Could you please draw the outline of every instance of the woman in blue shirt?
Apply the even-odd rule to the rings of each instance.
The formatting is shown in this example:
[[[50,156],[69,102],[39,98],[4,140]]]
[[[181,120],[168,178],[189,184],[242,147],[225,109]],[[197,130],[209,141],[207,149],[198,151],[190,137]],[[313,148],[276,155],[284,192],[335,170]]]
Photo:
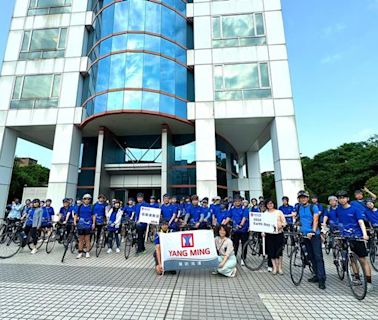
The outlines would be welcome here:
[[[366,205],[367,207],[365,211],[365,216],[366,218],[374,228],[377,228],[378,226],[378,210],[375,206],[375,200],[371,199],[367,199],[366,201]]]
[[[34,199],[32,203],[33,204],[32,208],[28,211],[26,218],[24,229],[25,234],[30,236],[32,239],[34,248],[32,249],[31,254],[35,254],[37,252],[37,248],[36,248],[38,236],[37,237],[37,232],[40,227],[41,227],[42,221],[43,210],[40,207],[40,200],[38,199]]]

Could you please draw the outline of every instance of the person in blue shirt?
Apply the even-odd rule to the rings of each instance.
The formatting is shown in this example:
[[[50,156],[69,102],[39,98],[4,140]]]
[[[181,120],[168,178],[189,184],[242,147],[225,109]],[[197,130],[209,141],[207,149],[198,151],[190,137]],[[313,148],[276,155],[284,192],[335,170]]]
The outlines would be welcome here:
[[[220,225],[224,218],[221,217],[221,197],[218,196],[213,199],[213,203],[210,206],[210,210],[212,218],[212,226],[215,227],[218,225]],[[220,222],[218,221],[221,220]]]
[[[74,220],[74,224],[77,228],[79,237],[79,248],[78,252],[77,259],[81,258],[83,254],[83,247],[85,241],[86,249],[86,258],[90,258],[91,243],[90,239],[92,230],[95,230],[96,218],[93,210],[93,206],[91,204],[92,196],[89,194],[85,194],[82,199],[82,203],[74,209],[75,216]]]
[[[349,199],[347,191],[339,191],[336,195],[338,199],[340,205],[336,210],[341,235],[345,236],[349,236],[361,239],[368,241],[369,239],[365,225],[364,221],[364,217],[361,211],[356,207],[349,204]],[[367,288],[368,292],[373,291],[372,280],[372,275],[370,265],[366,258],[368,254],[365,243],[363,241],[355,240],[349,240],[351,251],[357,255],[362,266],[364,268],[367,282]],[[358,280],[359,276],[359,270],[355,275],[355,280]]]
[[[324,210],[323,206],[319,203],[319,200],[317,195],[313,194],[311,200],[313,205],[316,205],[319,211],[319,220],[322,224],[324,217]]]
[[[324,215],[323,224],[325,225],[329,224],[329,226],[332,233],[337,227],[338,225],[337,213],[336,212],[338,205],[338,200],[336,196],[330,196],[328,197],[329,207],[325,210],[324,211]]]
[[[170,197],[168,194],[164,194],[166,195],[163,195],[163,203],[161,206],[161,219],[164,221],[168,221],[168,226],[170,230],[174,231],[178,231],[179,229],[178,223],[176,222],[176,218],[177,214],[176,207],[171,204],[170,201]]]
[[[57,223],[58,228],[60,237],[59,241],[63,241],[63,225],[66,225],[66,231],[65,231],[67,235],[70,233],[73,222],[72,206],[71,208],[70,203],[70,202],[69,198],[64,198],[63,201],[63,205],[60,209],[58,215],[59,219]]]
[[[52,201],[50,200],[52,199],[48,199],[47,198],[45,207],[43,207],[43,213],[42,224],[42,228],[51,228],[52,226],[52,221],[53,217],[55,214],[54,210],[51,206]]]
[[[251,201],[251,211],[254,212],[260,212],[260,210],[257,199],[256,198],[252,198]]]
[[[113,240],[115,240],[116,246],[116,253],[120,253],[120,240],[119,236],[121,224],[121,221],[123,214],[120,201],[116,199],[112,208],[108,211],[106,215],[107,219],[108,241],[108,248],[107,252],[108,254],[112,253],[113,244]]]
[[[239,243],[241,242],[242,249],[244,245],[248,240],[249,234],[248,228],[249,226],[249,213],[248,208],[242,208],[242,197],[239,195],[235,195],[233,206],[229,209],[228,213],[228,217],[225,224],[232,223],[233,230],[232,239],[234,247],[235,255],[236,257],[238,253]],[[241,264],[243,267],[246,254],[246,249],[241,254]]]
[[[187,205],[185,212],[186,212],[185,219],[183,225],[185,227],[188,223],[192,228],[196,229],[199,229],[204,219],[204,213],[202,208],[199,204],[199,198],[196,194],[191,197],[191,205]]]
[[[160,228],[160,232],[155,233],[154,241],[155,249],[153,255],[155,263],[155,270],[158,276],[159,275],[163,275],[164,271],[162,263],[160,241],[159,233],[168,233],[169,231],[168,221],[164,219],[161,223]],[[172,274],[176,274],[176,271],[170,271],[167,273]]]
[[[26,216],[26,218],[24,226],[24,232],[29,238],[29,235],[32,240],[33,244],[33,248],[31,252],[31,254],[35,254],[37,251],[36,245],[37,246],[38,235],[37,233],[40,228],[42,223],[42,219],[43,211],[41,207],[40,206],[40,200],[35,198],[32,202],[32,206],[30,210],[28,212]]]
[[[160,203],[156,202],[156,198],[155,196],[151,196],[150,199],[150,207],[155,208],[159,208],[159,204]]]
[[[286,221],[289,230],[292,231],[293,222],[293,218],[294,214],[293,215],[294,207],[290,205],[289,204],[289,199],[287,196],[283,196],[285,197],[282,197],[282,204],[278,209],[284,214]]]
[[[319,283],[319,288],[324,290],[326,287],[325,283],[326,281],[326,276],[323,257],[321,237],[320,238],[319,219],[319,210],[317,206],[309,203],[309,192],[302,190],[298,192],[299,205],[295,208],[295,217],[300,221],[300,232],[303,233],[306,238],[304,240],[306,248],[314,269],[314,274],[312,278],[308,279],[309,282],[314,283]]]
[[[145,233],[147,228],[147,224],[139,221],[140,212],[142,207],[151,207],[149,206],[151,205],[144,201],[144,194],[142,193],[138,193],[137,196],[137,202],[135,206],[135,216],[134,220],[136,221],[137,237],[137,249],[136,254],[146,253],[145,252]]]
[[[204,217],[202,225],[203,228],[206,228],[212,224],[212,216],[211,211],[209,205],[209,198],[205,197],[206,198],[203,198],[201,202],[202,208],[202,213]]]
[[[134,219],[135,211],[134,199],[129,197],[127,205],[123,207],[123,209],[125,221],[129,220],[133,220]]]
[[[370,191],[370,190],[365,187],[363,189],[359,189],[354,192],[355,200],[351,201],[350,204],[351,205],[357,208],[363,215],[365,214],[366,206],[366,201],[364,197],[364,192],[368,193],[374,201],[375,199],[376,201],[376,195]],[[365,217],[363,217],[364,219],[365,221]]]
[[[7,218],[9,218],[7,219],[13,222],[18,221],[21,219],[22,213],[22,209],[23,207],[19,200],[19,199],[15,198],[11,205],[10,213],[9,211]]]
[[[371,198],[370,198],[366,200],[366,205],[367,207],[365,211],[365,217],[374,228],[378,228],[378,210],[375,206],[375,200]]]
[[[96,218],[96,244],[98,245],[100,240],[101,234],[102,229],[106,222],[106,208],[107,206],[106,199],[105,195],[101,194],[98,196],[98,200],[93,206],[93,211]]]

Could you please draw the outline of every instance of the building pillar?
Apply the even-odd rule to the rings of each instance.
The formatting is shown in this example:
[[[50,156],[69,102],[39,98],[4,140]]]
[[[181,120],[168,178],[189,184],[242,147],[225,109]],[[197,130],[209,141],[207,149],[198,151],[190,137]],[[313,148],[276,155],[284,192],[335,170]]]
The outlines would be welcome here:
[[[229,156],[227,156],[226,161],[226,166],[227,188],[227,195],[228,197],[232,197],[233,195],[233,184],[234,186],[232,172],[231,157]]]
[[[277,203],[280,203],[283,196],[288,196],[291,202],[295,204],[297,192],[304,188],[303,176],[298,141],[295,117],[293,116],[284,116],[282,117],[277,117],[272,121],[271,128],[271,139],[272,143],[275,178],[275,182],[277,198]]]
[[[103,153],[104,141],[105,131],[104,133],[104,128],[100,128],[98,134],[98,140],[97,147],[96,160],[95,175],[94,186],[93,199],[97,199],[100,193],[100,185],[101,181],[102,165]]]
[[[76,198],[80,151],[82,137],[81,132],[74,124],[58,124],[56,127],[55,132],[52,159],[47,194],[47,198],[52,199],[53,205],[57,208],[60,206],[64,197]]]
[[[162,149],[161,153],[162,157],[161,170],[161,198],[162,198],[164,194],[168,193],[168,140],[169,130],[168,126],[164,125],[162,128],[161,143],[161,149]]]
[[[216,158],[215,120],[214,119],[198,119],[195,123],[196,152],[196,177],[197,193],[200,198],[207,197],[211,198],[217,195],[217,181]]]
[[[248,176],[249,184],[249,194],[251,199],[254,198],[259,199],[257,198],[263,195],[263,193],[262,180],[260,166],[259,153],[258,151],[256,152],[248,152],[247,155]]]
[[[4,127],[0,127],[0,218],[4,217],[5,210],[7,202],[11,180],[14,161],[16,145],[17,143],[17,135],[15,131],[9,128]]]

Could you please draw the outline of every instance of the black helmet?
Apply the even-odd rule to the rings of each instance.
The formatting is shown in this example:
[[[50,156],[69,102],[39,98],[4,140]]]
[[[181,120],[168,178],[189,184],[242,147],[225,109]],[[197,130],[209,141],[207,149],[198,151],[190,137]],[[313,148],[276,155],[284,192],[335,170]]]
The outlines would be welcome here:
[[[349,197],[348,194],[348,192],[343,190],[341,190],[337,192],[336,195],[337,198],[342,197]]]
[[[370,202],[374,204],[375,204],[376,200],[372,198],[368,198],[364,201],[367,203]]]
[[[300,190],[297,195],[298,199],[300,197],[305,197],[309,198],[309,194],[308,192],[304,190]]]
[[[165,194],[164,193],[163,198],[170,198],[169,194]]]
[[[140,192],[138,193],[137,194],[137,198],[144,198],[144,194]]]
[[[33,199],[32,203],[40,203],[40,201],[37,197],[36,199]]]
[[[70,202],[70,199],[68,198],[64,198],[63,201],[63,203],[68,202]]]

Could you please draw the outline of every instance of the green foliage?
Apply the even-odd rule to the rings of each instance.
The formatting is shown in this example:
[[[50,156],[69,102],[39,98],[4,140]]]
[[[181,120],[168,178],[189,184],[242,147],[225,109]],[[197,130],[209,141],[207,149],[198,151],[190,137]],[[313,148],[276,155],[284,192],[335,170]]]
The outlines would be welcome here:
[[[23,189],[26,184],[29,187],[39,187],[48,185],[49,173],[49,169],[37,164],[23,167],[20,167],[16,162],[13,168],[12,177],[8,199],[10,201],[15,198],[22,198]]]
[[[270,175],[264,175],[262,176],[263,190],[264,198],[267,199],[272,199],[276,200],[275,182],[274,178],[274,174]]]
[[[365,184],[368,189],[375,194],[378,195],[378,175],[375,176],[370,178]]]

